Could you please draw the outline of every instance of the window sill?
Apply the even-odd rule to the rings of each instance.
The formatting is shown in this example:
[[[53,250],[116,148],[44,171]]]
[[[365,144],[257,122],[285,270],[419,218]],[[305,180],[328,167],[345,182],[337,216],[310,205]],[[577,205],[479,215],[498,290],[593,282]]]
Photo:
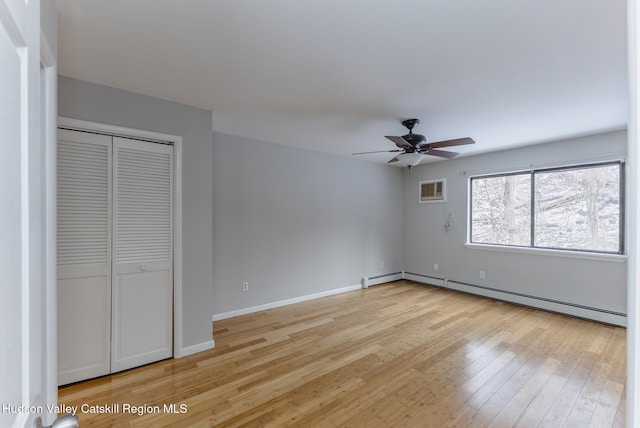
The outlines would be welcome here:
[[[520,247],[496,245],[471,243],[464,243],[465,247],[469,249],[511,253],[522,254],[527,254],[543,256],[560,257],[602,261],[624,263],[627,259],[626,255],[613,254],[595,253],[577,251],[565,250],[546,249],[525,247]]]

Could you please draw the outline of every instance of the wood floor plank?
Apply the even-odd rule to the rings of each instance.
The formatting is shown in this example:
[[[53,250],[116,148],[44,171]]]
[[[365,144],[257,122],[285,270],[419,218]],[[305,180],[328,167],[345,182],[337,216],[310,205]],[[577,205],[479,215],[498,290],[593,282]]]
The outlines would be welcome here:
[[[623,389],[623,385],[615,382],[608,381],[600,396],[590,422],[589,427],[597,428],[598,427],[605,426],[615,420],[618,409],[618,405],[620,401]]]
[[[527,407],[532,402],[559,364],[560,362],[556,360],[549,359],[542,364],[512,397],[489,426],[496,427],[515,426]]]
[[[517,421],[516,426],[525,428],[530,427],[537,427],[541,422],[567,380],[567,378],[555,374],[551,374],[540,390],[530,402],[523,413]]]
[[[214,322],[215,349],[178,359],[171,359],[124,372],[59,388],[59,403],[76,406],[117,405],[119,411],[99,413],[79,412],[81,427],[399,427],[574,426],[623,427],[625,410],[626,341],[623,329],[407,281],[400,281]],[[141,412],[123,411],[124,406],[140,406]]]

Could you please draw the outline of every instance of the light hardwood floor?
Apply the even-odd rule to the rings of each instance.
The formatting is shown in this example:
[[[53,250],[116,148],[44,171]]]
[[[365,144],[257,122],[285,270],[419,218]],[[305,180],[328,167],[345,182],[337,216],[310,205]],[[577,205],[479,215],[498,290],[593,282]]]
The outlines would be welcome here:
[[[624,427],[626,342],[624,329],[558,315],[410,282],[401,281],[215,322],[213,330],[217,348],[177,360],[168,360],[113,375],[60,388],[60,403],[77,406],[120,404],[115,414],[79,414],[80,426],[153,427],[273,427],[288,426],[311,427],[598,427]],[[186,405],[186,413],[165,413],[164,404]],[[147,405],[150,412],[140,416],[123,406]]]

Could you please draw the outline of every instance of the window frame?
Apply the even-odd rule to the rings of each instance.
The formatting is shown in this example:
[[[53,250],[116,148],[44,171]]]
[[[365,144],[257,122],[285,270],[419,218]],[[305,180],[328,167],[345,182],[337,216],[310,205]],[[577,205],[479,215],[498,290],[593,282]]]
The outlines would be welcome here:
[[[625,172],[626,163],[622,160],[614,160],[571,165],[558,166],[543,168],[532,168],[525,170],[470,176],[468,186],[468,233],[466,246],[471,248],[510,249],[521,249],[527,252],[548,252],[556,254],[567,253],[606,256],[624,256],[626,251],[625,239],[626,231],[626,219],[625,200],[626,190],[625,185],[626,181]],[[535,245],[536,236],[535,232],[536,226],[535,220],[536,206],[536,182],[535,178],[536,174],[543,173],[568,171],[602,167],[618,165],[619,173],[619,211],[618,250],[614,251],[540,246]],[[528,175],[530,182],[530,211],[529,215],[530,229],[529,245],[518,245],[477,242],[472,241],[473,233],[473,190],[474,180],[509,176]]]

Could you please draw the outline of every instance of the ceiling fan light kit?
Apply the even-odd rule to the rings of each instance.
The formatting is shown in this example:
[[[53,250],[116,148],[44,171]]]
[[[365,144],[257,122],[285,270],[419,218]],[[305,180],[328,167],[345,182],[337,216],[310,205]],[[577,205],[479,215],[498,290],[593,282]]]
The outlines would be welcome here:
[[[387,163],[396,163],[409,167],[417,165],[428,155],[451,159],[460,153],[443,150],[437,150],[438,148],[461,145],[474,144],[474,140],[468,137],[442,141],[427,143],[424,135],[412,133],[413,128],[420,123],[420,119],[406,119],[401,124],[409,130],[408,134],[401,136],[386,136],[386,138],[393,142],[399,149],[368,152],[353,153],[353,155],[388,152],[402,152]]]
[[[420,153],[414,152],[412,153],[403,153],[396,156],[398,161],[405,166],[410,167],[418,165],[427,155]]]

